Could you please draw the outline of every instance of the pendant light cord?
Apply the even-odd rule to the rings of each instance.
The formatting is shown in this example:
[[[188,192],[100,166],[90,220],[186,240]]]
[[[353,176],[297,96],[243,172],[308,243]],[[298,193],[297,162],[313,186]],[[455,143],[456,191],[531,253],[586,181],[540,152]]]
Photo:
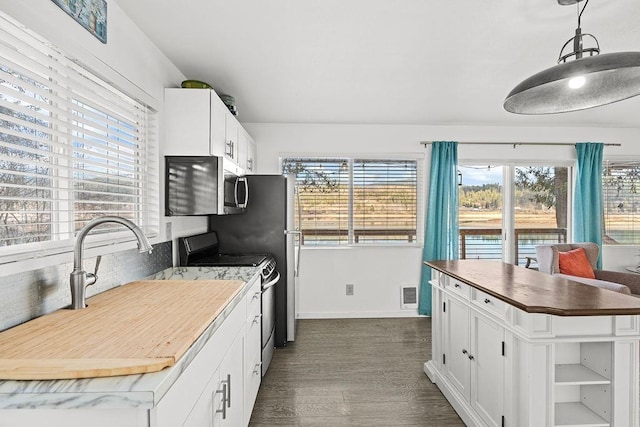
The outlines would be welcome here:
[[[577,7],[578,12],[579,10],[578,19],[578,26],[580,29],[581,25],[581,17],[584,11],[588,4],[589,0],[586,0],[582,10],[580,10],[579,6],[579,2],[576,3]]]

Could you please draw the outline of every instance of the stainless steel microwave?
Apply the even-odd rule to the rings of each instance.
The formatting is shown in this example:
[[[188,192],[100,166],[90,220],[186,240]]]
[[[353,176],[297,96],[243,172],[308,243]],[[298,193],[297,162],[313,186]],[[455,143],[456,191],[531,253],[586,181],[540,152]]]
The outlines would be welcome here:
[[[225,158],[216,156],[165,156],[165,216],[186,216],[209,215],[236,214],[244,212],[247,206],[249,191],[246,177],[236,175],[230,168],[225,168]]]

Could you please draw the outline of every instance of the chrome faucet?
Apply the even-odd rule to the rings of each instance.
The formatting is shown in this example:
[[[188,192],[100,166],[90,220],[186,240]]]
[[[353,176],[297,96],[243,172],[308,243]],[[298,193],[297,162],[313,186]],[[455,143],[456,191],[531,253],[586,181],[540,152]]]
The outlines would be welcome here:
[[[98,257],[94,273],[88,273],[83,270],[83,248],[84,240],[89,231],[98,225],[109,222],[119,223],[130,229],[135,235],[138,241],[138,248],[141,253],[147,252],[152,253],[152,247],[147,238],[139,227],[128,219],[115,216],[103,216],[92,220],[83,227],[77,234],[74,252],[74,269],[70,275],[71,297],[72,298],[71,309],[81,309],[86,307],[85,298],[87,286],[94,284],[97,279],[97,272],[100,261],[100,257]]]

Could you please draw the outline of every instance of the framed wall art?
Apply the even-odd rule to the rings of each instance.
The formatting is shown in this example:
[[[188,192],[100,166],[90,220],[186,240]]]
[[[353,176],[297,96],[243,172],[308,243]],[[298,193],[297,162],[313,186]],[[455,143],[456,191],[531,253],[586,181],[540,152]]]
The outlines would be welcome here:
[[[103,43],[107,43],[107,0],[51,0],[57,5]]]

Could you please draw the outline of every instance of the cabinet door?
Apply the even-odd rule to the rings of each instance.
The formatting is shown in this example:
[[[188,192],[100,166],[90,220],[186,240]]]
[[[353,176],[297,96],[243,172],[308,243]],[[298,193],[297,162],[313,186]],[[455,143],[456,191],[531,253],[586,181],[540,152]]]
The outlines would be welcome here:
[[[248,174],[256,174],[257,156],[257,147],[255,141],[251,137],[251,136],[247,134],[248,138],[247,149],[247,154],[246,169]]]
[[[167,155],[210,155],[210,101],[212,96],[217,97],[210,89],[196,89],[166,88],[165,92],[164,113],[165,146],[163,151]]]
[[[238,154],[238,140],[239,124],[235,117],[227,110],[225,113],[225,120],[226,124],[225,135],[225,151],[224,155],[238,165],[237,152]]]
[[[224,156],[226,145],[226,116],[229,112],[228,109],[215,92],[211,91],[210,108],[210,113],[211,117],[210,122],[210,155]]]
[[[214,427],[214,419],[218,416],[217,411],[221,411],[222,396],[227,390],[217,387],[220,385],[219,378],[219,371],[216,371],[212,376],[204,391],[194,406],[192,411],[183,425],[183,427]]]
[[[446,377],[463,396],[468,400],[470,395],[469,385],[470,375],[470,362],[469,317],[469,309],[466,304],[456,299],[445,294],[444,299],[445,306],[444,319],[445,336],[444,349],[444,368]]]
[[[503,353],[504,329],[497,323],[477,313],[471,313],[471,352],[472,358],[470,367],[471,373],[471,405],[484,421],[490,426],[502,426],[502,420],[504,401],[504,358]]]
[[[214,426],[224,426],[235,427],[243,425],[244,409],[243,410],[244,390],[244,380],[243,376],[244,368],[244,332],[237,336],[222,362],[219,368],[219,374],[218,389],[224,389],[226,384],[227,397],[222,399],[222,405],[226,405],[225,410],[216,410],[214,421]]]

